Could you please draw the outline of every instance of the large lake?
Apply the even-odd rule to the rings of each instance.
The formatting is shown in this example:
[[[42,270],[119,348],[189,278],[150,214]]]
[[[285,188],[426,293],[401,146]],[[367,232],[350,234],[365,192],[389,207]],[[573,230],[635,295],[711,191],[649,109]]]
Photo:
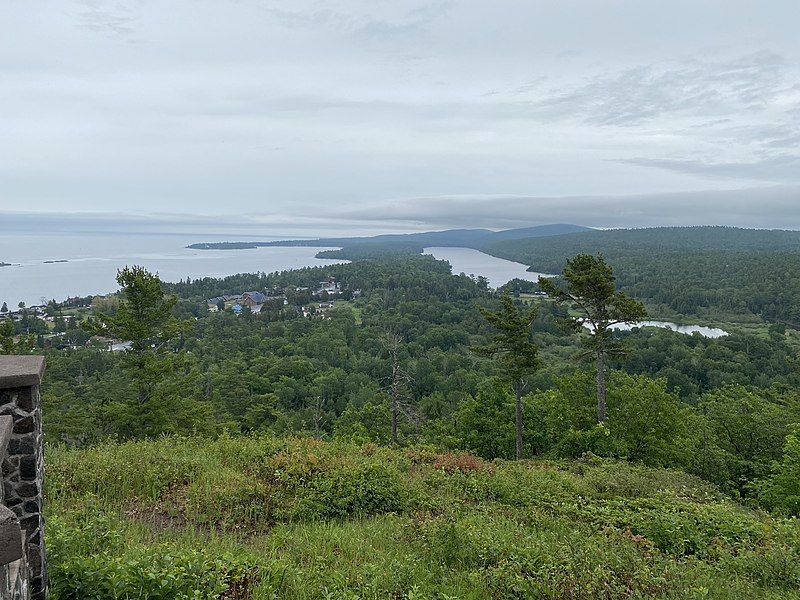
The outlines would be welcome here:
[[[192,242],[234,240],[235,236],[210,237],[201,235],[55,234],[30,235],[26,234],[3,234],[0,238],[0,261],[14,265],[0,268],[0,305],[4,301],[13,309],[22,301],[29,305],[41,304],[42,298],[63,300],[70,296],[83,296],[113,292],[118,289],[115,278],[118,269],[127,265],[139,265],[158,272],[163,281],[176,281],[187,278],[219,277],[246,272],[270,272],[312,266],[321,266],[343,262],[314,257],[321,248],[307,247],[275,247],[239,250],[192,250],[184,247]]]
[[[235,240],[237,236],[159,235],[131,234],[88,234],[5,234],[0,237],[0,262],[12,263],[12,267],[0,267],[0,304],[5,301],[12,310],[22,300],[28,305],[36,305],[50,299],[63,300],[68,297],[110,293],[118,289],[115,279],[117,270],[127,265],[139,265],[158,272],[163,281],[176,281],[187,278],[218,277],[247,272],[270,272],[340,263],[344,261],[314,258],[323,247],[276,247],[230,250],[193,250],[185,247],[191,243]],[[474,249],[454,247],[428,247],[424,252],[451,264],[453,273],[487,277],[490,287],[497,288],[516,278],[537,282],[540,273],[528,272],[526,265],[491,256]],[[725,331],[715,328],[648,320],[640,325],[669,328],[682,333],[696,333],[713,338],[728,335]],[[630,328],[620,324],[619,329]]]
[[[476,277],[483,276],[487,278],[492,288],[497,288],[516,278],[536,282],[540,275],[549,276],[546,274],[527,271],[527,265],[491,256],[477,250],[458,247],[429,247],[424,249],[424,254],[429,254],[440,260],[446,260],[451,264],[453,273],[458,274],[462,273]]]

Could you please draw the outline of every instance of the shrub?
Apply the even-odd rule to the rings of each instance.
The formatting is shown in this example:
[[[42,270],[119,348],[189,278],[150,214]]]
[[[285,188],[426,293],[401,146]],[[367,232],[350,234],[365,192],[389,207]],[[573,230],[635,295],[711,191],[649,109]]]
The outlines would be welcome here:
[[[433,465],[435,469],[449,473],[458,472],[463,473],[492,471],[493,467],[481,459],[470,454],[464,452],[460,453],[451,453],[437,454]]]
[[[787,436],[783,451],[783,459],[780,463],[776,463],[773,468],[773,475],[755,484],[759,500],[765,507],[784,514],[795,515],[800,515],[800,433],[795,433]]]
[[[97,521],[86,520],[77,524],[68,524],[57,517],[48,519],[48,553],[51,597],[55,600],[105,600],[114,599],[137,600],[209,600],[223,597],[233,600],[248,600],[257,578],[256,568],[243,558],[227,554],[217,555],[209,550],[181,549],[169,544],[157,544],[147,547],[131,547],[117,538],[112,547],[106,544],[94,545],[91,538],[114,523],[102,518]]]
[[[406,506],[409,493],[402,483],[400,473],[393,467],[379,463],[357,465],[347,465],[316,474],[306,483],[297,489],[294,504],[289,510],[288,518],[296,519],[344,518],[402,511]]]

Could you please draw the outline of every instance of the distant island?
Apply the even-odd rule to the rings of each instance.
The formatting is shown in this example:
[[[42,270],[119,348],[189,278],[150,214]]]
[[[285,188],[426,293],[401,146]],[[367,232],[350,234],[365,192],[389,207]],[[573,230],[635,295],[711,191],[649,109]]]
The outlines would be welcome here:
[[[45,264],[64,263],[70,262],[68,260],[64,259],[59,259],[57,260],[46,260],[42,262]]]
[[[301,240],[223,242],[208,242],[191,244],[186,248],[205,250],[228,250],[251,249],[262,247],[281,247],[304,246],[337,247],[359,245],[406,244],[420,247],[441,246],[478,248],[486,243],[593,231],[591,228],[569,224],[554,224],[498,231],[483,229],[457,229],[407,234],[388,234],[365,237],[320,238]]]
[[[228,250],[251,249],[268,246],[302,246],[295,240],[285,242],[220,242],[196,243],[185,247],[191,249],[212,250]]]
[[[4,267],[11,266],[13,265],[10,263],[0,262],[0,267]]]

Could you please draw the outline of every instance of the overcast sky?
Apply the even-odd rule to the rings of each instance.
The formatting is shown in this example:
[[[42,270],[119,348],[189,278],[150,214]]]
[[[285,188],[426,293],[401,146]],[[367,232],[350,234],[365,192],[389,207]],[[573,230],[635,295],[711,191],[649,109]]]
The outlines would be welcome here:
[[[287,233],[441,228],[450,226],[501,227],[566,221],[601,227],[665,224],[716,224],[800,228],[800,7],[798,0],[556,0],[182,1],[32,1],[0,4],[0,211],[66,213],[151,214],[158,223],[185,221],[238,224],[253,230],[278,228]],[[0,213],[8,225],[22,218]]]

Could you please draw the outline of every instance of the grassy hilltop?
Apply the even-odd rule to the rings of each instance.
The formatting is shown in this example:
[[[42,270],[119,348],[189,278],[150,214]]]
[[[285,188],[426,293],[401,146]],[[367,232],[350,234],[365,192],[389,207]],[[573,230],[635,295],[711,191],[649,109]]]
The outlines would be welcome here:
[[[591,457],[572,462],[487,462],[468,454],[441,454],[420,446],[402,450],[344,442],[323,442],[311,439],[223,436],[214,441],[198,438],[164,438],[76,450],[48,449],[48,538],[53,598],[476,598],[800,598],[800,522],[773,518],[735,503],[709,484],[677,471],[653,469]]]

